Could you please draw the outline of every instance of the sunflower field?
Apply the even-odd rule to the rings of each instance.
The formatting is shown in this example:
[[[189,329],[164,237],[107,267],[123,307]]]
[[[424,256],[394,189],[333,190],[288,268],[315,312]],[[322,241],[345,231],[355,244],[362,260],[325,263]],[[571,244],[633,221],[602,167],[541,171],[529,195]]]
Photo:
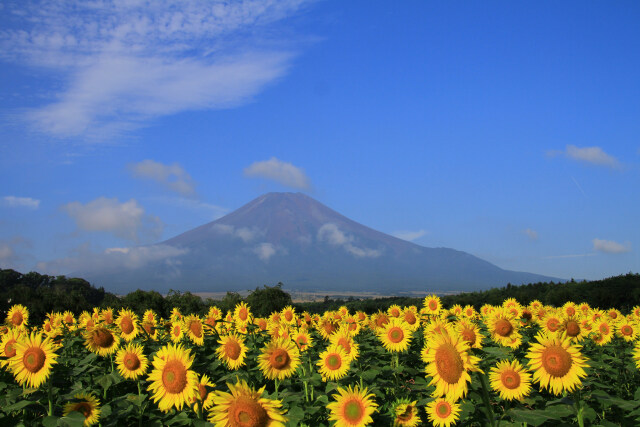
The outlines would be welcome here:
[[[89,425],[118,426],[205,425],[226,426],[409,426],[430,425],[517,426],[564,425],[623,426],[640,425],[640,306],[628,314],[571,302],[555,308],[535,301],[525,307],[512,298],[499,306],[485,305],[478,311],[473,306],[444,308],[436,295],[428,295],[420,308],[394,306],[374,314],[350,313],[346,307],[320,314],[298,313],[290,306],[265,318],[254,317],[244,302],[225,314],[214,306],[204,315],[174,311],[167,320],[150,310],[140,314],[124,308],[117,313],[108,308],[79,313],[50,313],[42,325],[29,325],[29,309],[19,304],[11,307],[0,330],[0,425],[84,426]]]

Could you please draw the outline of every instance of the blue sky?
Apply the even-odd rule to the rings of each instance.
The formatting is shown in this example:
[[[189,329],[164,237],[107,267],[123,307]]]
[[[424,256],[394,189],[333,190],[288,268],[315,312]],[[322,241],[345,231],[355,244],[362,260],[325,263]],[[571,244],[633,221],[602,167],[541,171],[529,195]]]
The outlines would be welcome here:
[[[448,247],[468,252],[505,268],[554,276],[594,279],[640,270],[640,25],[640,2],[605,2],[261,1],[232,2],[194,1],[86,1],[36,2],[21,0],[0,3],[0,267],[54,274],[69,273],[79,260],[124,248],[159,242],[224,215],[267,191],[302,191],[357,222],[429,247]]]

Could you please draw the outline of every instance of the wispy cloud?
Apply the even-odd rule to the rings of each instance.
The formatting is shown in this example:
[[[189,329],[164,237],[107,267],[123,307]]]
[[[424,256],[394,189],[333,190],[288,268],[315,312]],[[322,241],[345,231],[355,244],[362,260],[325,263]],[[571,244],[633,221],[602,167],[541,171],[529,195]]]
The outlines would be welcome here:
[[[101,197],[83,205],[79,202],[72,202],[62,206],[62,210],[66,212],[75,221],[78,228],[85,231],[97,231],[110,233],[120,238],[136,242],[157,238],[161,235],[164,225],[157,217],[145,214],[144,208],[134,199],[120,203],[117,198],[109,198]]]
[[[54,70],[63,83],[52,102],[30,112],[28,118],[42,131],[62,137],[78,136],[99,138],[136,128],[154,118],[183,111],[234,107],[248,101],[269,83],[284,75],[293,56],[292,49],[285,47],[269,25],[295,13],[305,0],[250,0],[239,2],[216,2],[205,0],[146,0],[126,2],[115,0],[49,2],[27,0],[6,5],[5,18],[9,21],[0,36],[0,56],[6,61]]]
[[[523,231],[525,235],[526,235],[532,240],[537,240],[538,238],[538,233],[530,228],[528,228]]]
[[[310,180],[302,169],[290,163],[282,161],[274,157],[268,160],[255,162],[243,170],[246,177],[259,177],[275,181],[285,186],[293,188],[307,190],[311,188],[311,184]]]
[[[23,207],[31,209],[38,209],[40,202],[40,200],[27,197],[5,196],[3,198],[3,205],[11,207]]]
[[[592,147],[579,147],[572,145],[567,145],[565,151],[557,150],[553,150],[547,151],[547,155],[551,157],[562,156],[585,163],[617,169],[621,169],[622,165],[619,160],[607,153],[601,148],[596,146]]]
[[[241,240],[246,243],[264,235],[264,231],[260,230],[255,227],[250,228],[246,227],[239,227],[237,228],[232,225],[224,224],[214,224],[211,229],[216,233],[222,235],[228,235]]]
[[[623,244],[613,241],[595,238],[592,242],[593,242],[593,249],[601,252],[615,254],[630,252],[631,250],[631,245],[628,241]]]
[[[253,252],[257,255],[259,259],[266,262],[274,255],[276,254],[276,248],[273,244],[269,243],[260,243],[253,248]]]
[[[421,229],[422,230],[412,231],[397,231],[392,233],[392,235],[398,238],[409,241],[413,241],[428,234],[428,231]]]
[[[179,164],[175,163],[171,165],[168,165],[148,159],[137,163],[132,163],[127,166],[134,177],[154,181],[167,188],[184,196],[191,196],[195,194],[195,184],[190,176]]]
[[[356,246],[354,243],[355,240],[353,236],[343,232],[335,223],[326,223],[318,230],[317,235],[318,241],[327,243],[336,246],[342,247],[349,253],[359,258],[375,258],[381,256],[383,251],[379,250]]]

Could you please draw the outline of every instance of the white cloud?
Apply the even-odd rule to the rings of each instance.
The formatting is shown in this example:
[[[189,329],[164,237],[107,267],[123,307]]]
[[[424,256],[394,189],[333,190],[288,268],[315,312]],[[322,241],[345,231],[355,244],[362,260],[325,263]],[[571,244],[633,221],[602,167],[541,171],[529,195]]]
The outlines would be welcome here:
[[[428,234],[429,233],[425,230],[421,229],[422,230],[412,231],[397,231],[391,234],[394,236],[403,240],[409,241],[413,241]]]
[[[162,234],[163,225],[159,218],[145,214],[144,208],[134,199],[120,203],[116,197],[112,199],[101,197],[84,205],[79,202],[72,202],[61,207],[68,215],[74,219],[78,228],[85,231],[92,231],[109,232],[118,237],[136,242],[147,239],[153,239],[158,237]]]
[[[24,262],[32,256],[24,253],[24,249],[31,247],[31,242],[21,236],[17,236],[7,240],[0,240],[0,268],[24,269]]]
[[[571,159],[595,165],[608,167],[616,169],[621,168],[621,163],[614,157],[603,151],[602,148],[596,146],[592,147],[579,147],[572,145],[567,145],[565,151],[551,150],[547,152],[547,156],[554,157],[563,155]]]
[[[6,206],[13,207],[24,207],[32,209],[38,209],[40,202],[40,200],[27,197],[5,196],[3,198],[3,202]]]
[[[0,241],[0,262],[3,262],[7,260],[11,260],[14,256],[15,255],[13,250],[11,246],[7,243],[1,243]]]
[[[273,244],[269,243],[260,243],[253,248],[254,253],[258,256],[260,260],[264,261],[268,261],[270,257],[276,254],[276,248]]]
[[[229,235],[235,238],[241,239],[245,243],[249,242],[265,234],[264,232],[255,227],[250,228],[246,227],[241,227],[237,228],[232,225],[224,224],[215,224],[212,226],[212,230],[217,233],[223,235]]]
[[[608,253],[616,254],[623,253],[631,251],[631,246],[629,242],[622,244],[612,241],[595,238],[592,242],[593,242],[593,249],[597,251]]]
[[[529,228],[528,228],[524,230],[524,234],[525,234],[532,240],[537,240],[538,238],[538,234],[536,231]]]
[[[195,194],[195,184],[192,180],[191,176],[178,164],[166,165],[149,159],[136,163],[129,164],[128,168],[134,177],[151,180],[156,182],[169,189],[185,196],[189,196]]]
[[[309,179],[303,170],[290,163],[282,161],[274,157],[268,160],[255,162],[248,167],[244,169],[245,176],[252,177],[258,177],[273,180],[285,186],[298,189],[310,189],[311,184]]]
[[[367,257],[376,258],[383,253],[379,250],[358,247],[353,244],[354,240],[354,237],[341,231],[337,225],[333,223],[326,223],[318,229],[317,237],[318,241],[328,243],[335,246],[341,246],[349,253],[357,257]]]
[[[184,111],[233,107],[248,101],[269,83],[284,75],[293,55],[269,25],[294,14],[305,1],[301,0],[250,0],[239,2],[214,2],[207,0],[150,0],[132,1],[108,0],[86,1],[76,0],[64,2],[17,2],[9,5],[5,15],[7,21],[0,36],[0,55],[4,60],[54,70],[63,82],[53,102],[33,111],[29,117],[42,131],[58,136],[107,137],[111,134],[129,130],[160,116]]]

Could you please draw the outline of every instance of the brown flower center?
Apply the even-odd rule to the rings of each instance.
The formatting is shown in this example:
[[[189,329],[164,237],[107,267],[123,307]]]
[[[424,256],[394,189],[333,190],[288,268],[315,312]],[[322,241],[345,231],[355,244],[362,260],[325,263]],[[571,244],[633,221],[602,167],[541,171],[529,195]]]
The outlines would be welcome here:
[[[513,370],[507,370],[501,373],[501,382],[503,386],[509,389],[514,389],[518,387],[521,383],[521,379],[519,374]]]
[[[92,415],[92,409],[89,403],[87,402],[78,402],[72,407],[72,411],[76,411],[82,413],[86,419],[87,418]]]
[[[345,352],[348,354],[352,353],[351,352],[351,346],[348,339],[342,337],[338,340],[337,344],[344,348]]]
[[[495,324],[495,328],[496,334],[497,334],[503,337],[507,337],[510,336],[513,331],[513,326],[508,320],[504,319],[499,319]]]
[[[187,384],[187,371],[183,363],[178,360],[171,360],[165,363],[162,373],[162,381],[165,388],[169,393],[177,394],[182,392],[185,388]]]
[[[404,334],[403,330],[399,327],[392,327],[388,332],[387,336],[389,340],[390,341],[395,344],[402,342],[404,338]]]
[[[126,334],[129,334],[133,332],[134,328],[132,320],[129,316],[124,316],[120,321],[120,327],[122,331]]]
[[[241,347],[238,342],[234,341],[236,340],[232,340],[227,342],[226,342],[224,347],[225,353],[228,358],[233,360],[237,360],[239,357],[241,353]]]
[[[284,315],[286,321],[288,322],[292,321],[293,317],[293,313],[290,311],[286,311]]]
[[[620,330],[622,335],[629,336],[631,336],[633,333],[633,328],[629,325],[623,325]]]
[[[229,419],[233,427],[258,427],[267,426],[270,420],[267,412],[260,403],[246,396],[239,396],[230,406],[228,412],[230,416]]]
[[[407,311],[404,315],[404,321],[411,325],[415,324],[417,319],[412,311]]]
[[[335,353],[332,353],[328,355],[327,360],[326,358],[328,368],[332,370],[337,370],[341,367],[342,363],[341,356]]]
[[[41,348],[37,347],[29,347],[25,352],[23,356],[23,364],[26,370],[32,373],[36,373],[40,371],[45,364],[46,356],[44,352]]]
[[[558,330],[559,328],[559,324],[560,324],[559,320],[555,318],[552,318],[548,320],[546,324],[547,328],[550,332],[554,332]]]
[[[473,329],[472,329],[467,328],[463,329],[461,333],[461,337],[467,342],[471,344],[475,344],[476,339],[476,335]]]
[[[358,425],[364,416],[365,414],[365,409],[363,405],[359,400],[354,399],[345,403],[343,407],[343,415],[344,419],[346,419],[348,423],[354,425]]]
[[[241,321],[246,321],[248,317],[248,313],[246,309],[244,307],[239,310],[238,316]]]
[[[14,326],[18,326],[22,325],[24,319],[22,313],[18,311],[17,311],[12,315],[11,322]]]
[[[407,405],[403,412],[395,415],[398,420],[406,422],[411,420],[413,416],[413,406],[409,405]]]
[[[449,417],[452,411],[452,407],[449,403],[445,401],[441,401],[436,404],[435,411],[437,415],[441,418],[445,418]]]
[[[389,321],[388,317],[384,314],[381,314],[376,320],[376,325],[379,327],[381,327],[388,323]]]
[[[190,328],[191,333],[197,338],[203,337],[202,336],[202,325],[200,322],[196,321],[195,322],[191,322],[189,326]]]
[[[543,350],[541,357],[542,366],[543,366],[547,373],[554,377],[563,377],[569,372],[572,365],[572,356],[568,351],[559,345],[551,345]]]
[[[580,333],[580,327],[578,323],[572,320],[571,320],[566,323],[566,329],[567,335],[571,337],[575,337],[579,335]]]
[[[280,348],[276,348],[273,352],[270,357],[270,366],[278,370],[284,369],[288,367],[290,363],[290,357],[287,351]]]
[[[102,348],[110,348],[114,342],[114,338],[110,331],[103,328],[93,330],[93,341],[96,346]]]
[[[428,304],[430,310],[432,311],[436,311],[438,307],[438,303],[434,300],[430,300]]]
[[[16,350],[14,346],[16,342],[16,340],[12,338],[5,345],[4,351],[5,355],[5,357],[10,358],[16,355]]]
[[[198,391],[200,398],[201,401],[204,401],[206,398],[208,394],[208,393],[205,386],[201,383],[199,383],[198,386]]]
[[[610,330],[609,331],[609,327],[606,323],[602,323],[599,327],[599,330],[602,334],[607,335],[609,334]]]
[[[123,359],[123,363],[126,368],[131,371],[135,371],[136,370],[140,367],[141,363],[138,357],[135,353],[126,353]]]
[[[332,322],[326,321],[325,323],[324,321],[323,327],[326,334],[329,335],[333,334],[335,332],[336,328]]]
[[[449,343],[446,343],[439,346],[435,353],[435,361],[438,373],[443,380],[449,384],[456,384],[459,380],[464,370],[463,362],[459,353],[453,345]]]
[[[400,316],[400,312],[397,308],[393,308],[391,311],[391,316],[396,317],[396,318]]]

